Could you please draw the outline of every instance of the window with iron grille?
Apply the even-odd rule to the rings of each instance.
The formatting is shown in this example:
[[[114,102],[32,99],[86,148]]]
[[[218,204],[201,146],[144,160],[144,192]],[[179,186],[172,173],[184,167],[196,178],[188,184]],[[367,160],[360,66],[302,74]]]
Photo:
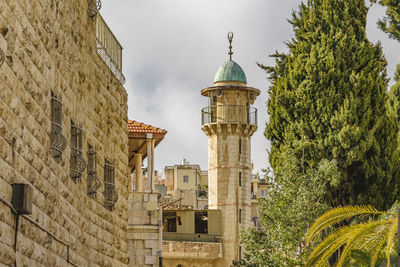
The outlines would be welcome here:
[[[117,203],[118,198],[118,194],[115,189],[115,178],[114,176],[115,172],[115,168],[113,164],[111,162],[106,159],[105,161],[104,170],[104,207],[113,212],[116,201]]]
[[[63,152],[67,144],[66,139],[62,133],[62,104],[61,99],[56,96],[52,91],[51,93],[51,122],[50,145],[50,153],[58,164],[61,160],[62,156],[62,152]]]
[[[82,174],[86,167],[86,162],[82,156],[82,128],[77,125],[72,121],[71,122],[71,142],[70,147],[71,145],[70,164],[70,176],[71,178],[75,183],[80,181]]]
[[[97,175],[96,155],[97,153],[94,147],[92,147],[89,143],[88,145],[88,150],[87,155],[88,159],[87,174],[87,193],[89,197],[94,198],[96,197],[97,190],[100,188],[101,182]]]

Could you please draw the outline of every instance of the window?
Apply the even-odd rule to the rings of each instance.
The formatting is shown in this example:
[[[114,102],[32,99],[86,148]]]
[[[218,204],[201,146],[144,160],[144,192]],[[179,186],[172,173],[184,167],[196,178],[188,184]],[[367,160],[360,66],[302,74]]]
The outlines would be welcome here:
[[[242,174],[243,173],[239,172],[239,186],[243,185],[242,184]]]
[[[177,216],[176,212],[163,212],[163,232],[176,232],[177,230]]]
[[[242,209],[239,209],[238,220],[239,223],[243,222],[242,221]]]
[[[86,167],[86,163],[82,156],[82,128],[77,125],[72,121],[71,122],[71,142],[70,147],[71,145],[70,160],[70,176],[71,178],[75,183],[78,182],[82,175],[82,173],[85,169]]]
[[[187,176],[183,176],[183,182],[188,183],[189,181],[189,177]]]
[[[208,234],[208,212],[206,211],[202,211],[200,212],[195,212],[195,233],[200,234]]]
[[[242,141],[243,140],[239,139],[239,154],[243,153],[242,152]]]
[[[51,94],[51,122],[50,145],[50,151],[52,156],[58,164],[61,160],[62,153],[67,145],[66,139],[62,133],[62,104],[61,99],[56,96],[52,91]]]
[[[88,145],[88,150],[87,155],[88,159],[87,174],[87,193],[89,197],[94,198],[95,198],[97,191],[100,187],[101,183],[100,179],[97,177],[96,156],[97,153],[95,149],[89,143]]]
[[[266,190],[261,190],[261,196],[266,196],[267,194]]]
[[[106,158],[104,166],[104,207],[113,212],[115,204],[116,203],[118,199],[118,195],[115,189],[115,182],[114,178],[115,168],[113,164],[109,161]]]

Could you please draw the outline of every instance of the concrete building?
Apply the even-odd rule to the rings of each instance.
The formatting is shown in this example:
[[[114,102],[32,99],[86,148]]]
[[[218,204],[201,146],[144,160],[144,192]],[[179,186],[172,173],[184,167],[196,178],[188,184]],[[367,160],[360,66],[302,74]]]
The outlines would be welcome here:
[[[127,94],[123,86],[124,78],[121,72],[122,48],[98,13],[95,1],[80,0],[72,1],[29,1],[0,1],[0,201],[0,266],[9,266],[128,266],[129,262],[127,236],[128,210],[128,176]]]
[[[267,183],[265,179],[261,179],[257,173],[252,175],[251,185],[250,189],[251,205],[251,217],[252,227],[257,228],[259,227],[259,221],[260,217],[259,210],[259,202],[258,202],[260,198],[267,198],[269,184]]]
[[[219,266],[223,266],[217,264],[217,260],[223,258],[222,247],[221,210],[184,210],[180,209],[176,210],[163,210],[163,239],[162,248],[163,266],[169,267],[184,266],[200,266],[204,267]]]
[[[208,172],[201,170],[199,165],[191,164],[185,159],[183,159],[182,164],[178,164],[173,166],[166,166],[164,170],[164,180],[160,180],[159,182],[165,185],[167,189],[167,195],[164,202],[172,204],[167,207],[172,208],[204,209],[208,207],[208,197],[207,199],[208,191]]]

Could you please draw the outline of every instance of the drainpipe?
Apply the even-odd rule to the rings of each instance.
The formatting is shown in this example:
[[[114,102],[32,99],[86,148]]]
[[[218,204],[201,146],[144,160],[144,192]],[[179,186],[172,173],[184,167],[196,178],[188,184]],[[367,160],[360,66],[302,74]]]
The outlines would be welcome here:
[[[159,266],[162,267],[162,233],[163,229],[162,228],[162,206],[159,202],[158,222],[159,228],[159,249],[158,253],[159,261]]]

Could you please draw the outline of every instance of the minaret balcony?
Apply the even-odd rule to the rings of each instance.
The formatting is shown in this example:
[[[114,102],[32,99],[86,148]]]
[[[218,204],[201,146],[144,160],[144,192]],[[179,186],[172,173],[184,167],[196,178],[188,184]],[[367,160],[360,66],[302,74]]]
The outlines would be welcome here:
[[[202,125],[211,124],[248,124],[252,125],[257,126],[257,109],[254,107],[242,105],[216,105],[214,106],[210,106],[202,108]]]

